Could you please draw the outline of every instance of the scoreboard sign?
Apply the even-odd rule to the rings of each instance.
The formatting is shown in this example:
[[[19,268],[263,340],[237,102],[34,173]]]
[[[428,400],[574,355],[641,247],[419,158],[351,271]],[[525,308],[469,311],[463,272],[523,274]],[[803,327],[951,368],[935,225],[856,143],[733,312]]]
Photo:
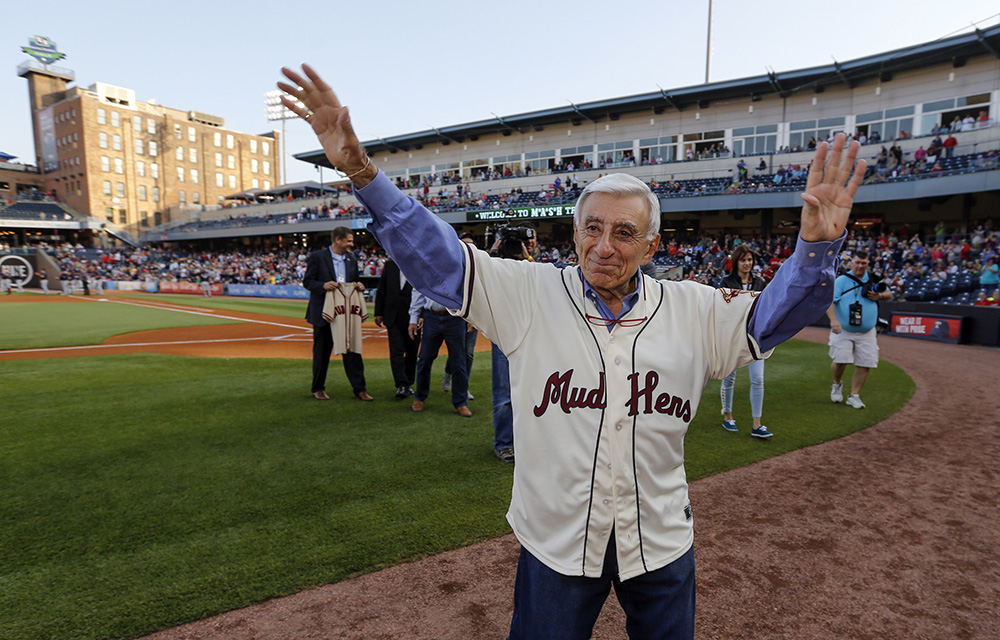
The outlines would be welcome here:
[[[963,341],[964,316],[954,316],[908,312],[893,312],[890,321],[890,333],[894,335],[946,342],[956,344]]]

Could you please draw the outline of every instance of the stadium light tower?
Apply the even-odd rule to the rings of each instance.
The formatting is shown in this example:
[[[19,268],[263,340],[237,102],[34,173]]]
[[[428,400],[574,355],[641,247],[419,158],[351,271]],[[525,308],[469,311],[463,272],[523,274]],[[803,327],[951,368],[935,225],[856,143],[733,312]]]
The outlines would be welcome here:
[[[281,101],[281,97],[285,93],[280,90],[273,90],[265,93],[265,107],[268,121],[282,120],[281,143],[282,149],[281,154],[282,176],[282,184],[287,184],[287,165],[286,120],[298,118],[300,117],[285,106]]]
[[[712,24],[713,0],[708,0],[707,42],[706,51],[705,78],[705,84],[708,84],[710,80],[711,60],[712,46]]]

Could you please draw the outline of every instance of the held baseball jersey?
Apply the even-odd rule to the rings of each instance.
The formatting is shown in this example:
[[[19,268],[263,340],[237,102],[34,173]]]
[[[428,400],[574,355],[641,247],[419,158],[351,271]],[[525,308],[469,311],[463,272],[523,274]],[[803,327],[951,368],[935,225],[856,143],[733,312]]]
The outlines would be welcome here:
[[[341,288],[326,292],[322,314],[323,318],[329,323],[333,339],[333,353],[338,355],[347,352],[362,354],[363,345],[362,328],[362,323],[368,317],[366,304],[362,292],[352,287],[346,295]]]
[[[720,378],[756,358],[764,357],[746,330],[748,315],[758,292],[719,290],[691,282],[663,282],[644,276],[639,300],[610,333],[604,323],[593,324],[585,317],[601,315],[585,294],[577,267],[560,270],[551,265],[490,258],[487,253],[466,246],[464,306],[453,314],[464,316],[501,349],[509,359],[516,464],[508,520],[521,544],[545,565],[564,575],[600,577],[609,537],[614,533],[621,580],[665,566],[687,552],[693,541],[693,522],[683,461],[683,440],[708,378]]]

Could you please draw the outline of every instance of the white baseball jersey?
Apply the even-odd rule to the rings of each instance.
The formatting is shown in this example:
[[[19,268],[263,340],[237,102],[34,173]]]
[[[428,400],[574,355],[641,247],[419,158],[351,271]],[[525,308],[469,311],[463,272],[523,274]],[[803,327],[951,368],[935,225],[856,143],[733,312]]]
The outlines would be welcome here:
[[[594,304],[586,298],[578,268],[557,269],[552,265],[496,259],[467,245],[463,308],[452,313],[465,316],[505,353],[509,359],[516,462],[511,503],[507,518],[520,543],[545,565],[564,575],[600,577],[609,537],[614,532],[621,580],[663,567],[683,555],[693,543],[693,523],[683,462],[683,439],[708,378],[721,378],[762,355],[745,328],[756,292],[721,290],[690,282],[663,282],[644,276],[638,301],[613,331],[587,320],[586,316],[601,317]]]
[[[367,308],[362,292],[352,287],[346,295],[343,291],[345,287],[326,292],[322,314],[323,318],[329,323],[333,339],[333,353],[338,355],[347,352],[362,354],[363,345],[362,322],[368,317]]]

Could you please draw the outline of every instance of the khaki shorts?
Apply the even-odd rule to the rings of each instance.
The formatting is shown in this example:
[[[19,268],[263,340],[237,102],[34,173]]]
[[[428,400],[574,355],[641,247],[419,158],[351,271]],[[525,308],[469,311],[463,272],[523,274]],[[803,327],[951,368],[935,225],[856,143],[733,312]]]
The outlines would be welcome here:
[[[831,331],[829,338],[829,355],[835,364],[853,364],[860,367],[871,368],[876,368],[879,360],[878,356],[879,350],[876,337],[876,328],[862,333],[843,330],[838,334]]]

